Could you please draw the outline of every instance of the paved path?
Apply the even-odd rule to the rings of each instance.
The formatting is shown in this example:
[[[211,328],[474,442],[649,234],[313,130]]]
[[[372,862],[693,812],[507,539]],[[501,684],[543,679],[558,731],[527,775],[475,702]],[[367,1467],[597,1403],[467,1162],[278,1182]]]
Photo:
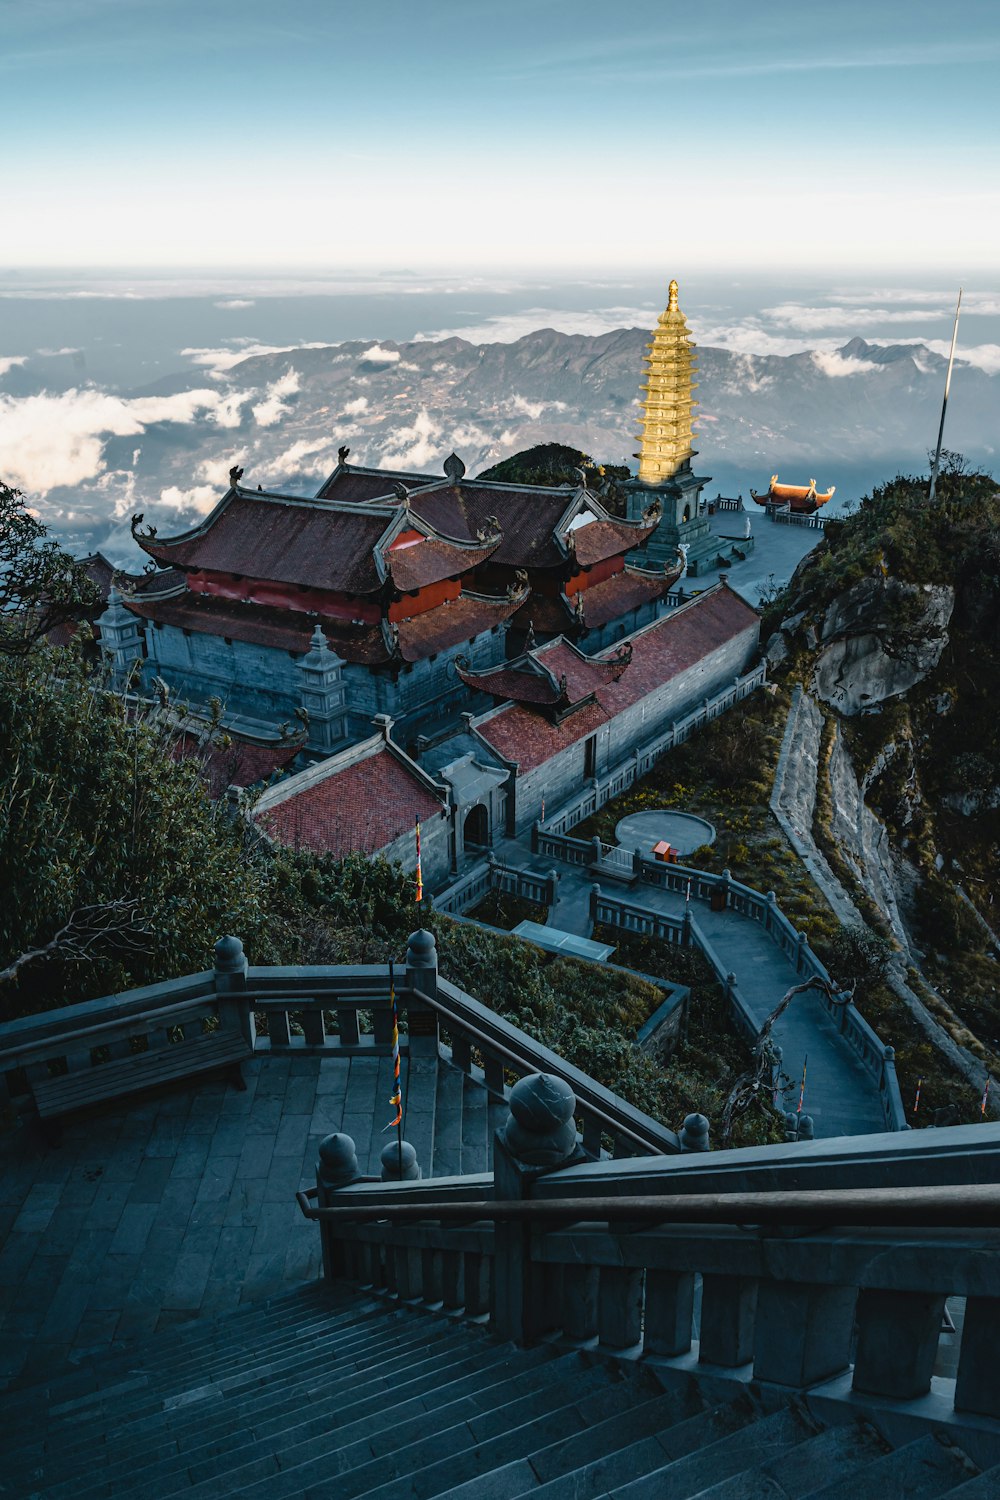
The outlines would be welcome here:
[[[808,993],[796,997],[773,1031],[782,1050],[784,1071],[794,1080],[786,1094],[785,1109],[797,1107],[803,1062],[809,1056],[803,1110],[814,1118],[816,1136],[874,1133],[886,1128],[876,1085],[837,1030],[817,995]],[[760,1026],[798,977],[791,962],[757,923],[733,911],[714,913],[702,902],[693,903],[693,917],[730,972],[736,973],[739,986]],[[589,906],[592,879],[570,866],[557,866],[560,874],[559,900],[551,916],[551,925],[589,938],[592,933]],[[683,916],[684,896],[639,883],[622,892],[627,901],[670,915]]]
[[[373,1110],[383,1116],[388,1086],[379,1089],[379,1060],[272,1057],[264,1054],[243,1065],[248,1088],[243,1094],[219,1080],[204,1081],[68,1119],[58,1147],[47,1147],[34,1127],[25,1124],[0,1134],[0,1389],[19,1377],[43,1374],[57,1365],[151,1333],[168,1324],[279,1293],[319,1272],[319,1231],[299,1213],[293,1194],[315,1179],[316,1146],[326,1133],[344,1128],[376,1158],[384,1140],[372,1127]],[[361,1171],[376,1169],[365,1154],[359,1153]]]

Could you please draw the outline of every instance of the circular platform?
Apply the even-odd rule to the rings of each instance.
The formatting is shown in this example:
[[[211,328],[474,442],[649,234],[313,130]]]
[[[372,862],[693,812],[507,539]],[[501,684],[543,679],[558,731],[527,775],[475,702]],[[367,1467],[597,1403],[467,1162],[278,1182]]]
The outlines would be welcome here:
[[[656,842],[665,840],[683,856],[702,846],[714,843],[717,832],[711,823],[697,816],[666,809],[659,809],[625,816],[616,826],[615,835],[619,846],[650,855]]]

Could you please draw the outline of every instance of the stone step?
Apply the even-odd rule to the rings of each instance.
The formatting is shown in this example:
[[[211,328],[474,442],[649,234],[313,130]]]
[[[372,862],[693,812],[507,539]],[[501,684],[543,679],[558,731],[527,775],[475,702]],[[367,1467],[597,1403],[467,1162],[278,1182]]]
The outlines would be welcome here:
[[[488,1413],[455,1411],[460,1402],[439,1407],[408,1423],[405,1433],[387,1427],[377,1452],[367,1436],[346,1444],[338,1427],[336,1447],[332,1452],[329,1431],[305,1442],[275,1445],[272,1439],[247,1465],[203,1474],[191,1471],[191,1479],[205,1481],[188,1491],[192,1500],[207,1500],[212,1494],[251,1493],[254,1482],[266,1478],[268,1497],[298,1494],[311,1477],[335,1478],[339,1498],[365,1494],[387,1477],[411,1473],[438,1459],[451,1458],[482,1440],[493,1425],[497,1435],[532,1418],[540,1421],[547,1412],[564,1407],[566,1400],[565,1380],[559,1380],[547,1399],[538,1391],[525,1392]],[[613,1377],[599,1366],[577,1374],[572,1384],[579,1396],[606,1388]]]
[[[462,1174],[462,1149],[464,1076],[460,1070],[441,1059],[437,1071],[434,1126],[434,1148],[430,1175],[435,1177],[454,1176]]]
[[[807,1492],[808,1500],[877,1500],[928,1500],[950,1493],[977,1475],[976,1467],[961,1450],[940,1436],[925,1436],[875,1460],[862,1473],[838,1477]]]
[[[567,1390],[567,1405],[471,1446],[466,1444],[422,1468],[409,1472],[401,1470],[397,1477],[354,1494],[364,1494],[367,1500],[426,1500],[471,1479],[488,1475],[499,1465],[530,1454],[573,1433],[584,1433],[593,1425],[628,1409],[635,1397],[631,1384],[619,1376],[618,1384],[574,1400],[572,1389]],[[310,1486],[306,1493],[323,1494],[323,1489]],[[339,1483],[336,1492],[339,1500],[342,1493]]]
[[[663,1468],[665,1459],[681,1457],[741,1429],[754,1421],[757,1412],[748,1400],[739,1400],[688,1417],[680,1405],[675,1410],[672,1424],[654,1430],[653,1434],[609,1453],[604,1453],[543,1484],[534,1466],[534,1456],[505,1465],[488,1477],[488,1500],[512,1500],[529,1495],[547,1500],[589,1500],[593,1497],[603,1497],[615,1487]],[[482,1480],[476,1480],[444,1492],[443,1500],[476,1500]],[[687,1402],[698,1399],[689,1395]]]
[[[404,1138],[415,1148],[417,1161],[425,1177],[431,1173],[434,1157],[434,1131],[438,1060],[432,1056],[418,1056],[407,1059],[404,1076],[404,1115],[403,1130]]]
[[[361,1361],[350,1359],[334,1364],[319,1354],[296,1377],[280,1387],[265,1377],[249,1388],[210,1391],[203,1400],[181,1406],[161,1405],[158,1410],[122,1420],[95,1439],[99,1447],[116,1449],[135,1466],[144,1448],[168,1438],[179,1450],[192,1445],[190,1438],[203,1442],[251,1423],[258,1414],[296,1411],[319,1395],[328,1399],[356,1402],[371,1388],[383,1395],[398,1372],[416,1377],[440,1372],[452,1363],[469,1361],[469,1343],[460,1330],[446,1326],[434,1339],[415,1331],[403,1348],[395,1335],[384,1344],[382,1353],[369,1351]],[[95,1448],[94,1440],[56,1451],[46,1470],[54,1479],[57,1468],[69,1474],[77,1472],[81,1460]],[[93,1483],[103,1485],[104,1472]]]
[[[155,1494],[171,1492],[166,1478],[182,1474],[192,1486],[212,1479],[231,1488],[231,1477],[244,1477],[244,1471],[273,1455],[283,1469],[330,1450],[332,1432],[336,1434],[338,1469],[351,1467],[480,1411],[485,1402],[502,1401],[525,1387],[542,1404],[549,1399],[545,1388],[561,1378],[548,1371],[558,1363],[552,1350],[540,1351],[534,1359],[515,1358],[503,1345],[489,1346],[475,1372],[476,1397],[469,1395],[469,1375],[434,1390],[433,1395],[389,1403],[352,1422],[343,1422],[344,1402],[336,1398],[279,1416],[274,1415],[265,1423],[250,1422],[227,1436],[180,1452],[130,1476],[130,1495],[144,1495],[151,1480],[156,1482]],[[110,1470],[105,1477],[115,1480]]]
[[[794,1448],[699,1492],[699,1500],[747,1500],[750,1496],[772,1497],[779,1500],[801,1500],[814,1491],[818,1476],[834,1473],[845,1478],[855,1474],[862,1480],[864,1470],[888,1452],[888,1445],[873,1429],[862,1423],[851,1423],[823,1431]]]
[[[699,1447],[659,1469],[624,1484],[617,1484],[605,1492],[615,1500],[690,1500],[721,1480],[754,1467],[766,1459],[784,1455],[814,1435],[816,1429],[797,1412],[786,1409],[750,1422],[735,1432],[704,1447]]]
[[[1000,1466],[996,1466],[946,1492],[949,1500],[996,1500],[1000,1493]]]

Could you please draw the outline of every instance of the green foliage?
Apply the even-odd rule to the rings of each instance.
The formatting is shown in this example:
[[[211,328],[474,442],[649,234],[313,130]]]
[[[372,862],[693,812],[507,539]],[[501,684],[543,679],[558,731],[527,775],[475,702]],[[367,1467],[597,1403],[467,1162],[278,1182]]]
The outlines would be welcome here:
[[[144,952],[125,959],[111,948],[83,961],[72,959],[29,966],[4,998],[22,1012],[204,968],[216,937],[224,931],[238,931],[258,953],[268,954],[267,872],[241,827],[210,801],[194,767],[171,759],[156,722],[128,715],[121,698],[93,680],[76,650],[39,648],[26,657],[0,657],[0,886],[6,894],[0,912],[0,965],[49,940],[75,910],[126,898],[135,900],[151,935]]]
[[[558,443],[545,443],[525,450],[483,471],[477,478],[517,484],[548,486],[579,485],[581,469],[586,473],[588,488],[608,509],[617,514],[625,514],[625,483],[632,477],[628,467],[620,465],[602,465],[583,452]]]
[[[841,927],[827,949],[827,961],[831,974],[836,982],[846,987],[855,984],[854,999],[859,1008],[863,1008],[866,999],[877,985],[883,983],[888,973],[894,950],[890,942],[867,926],[855,924]]]
[[[101,594],[82,566],[47,537],[46,528],[24,507],[22,494],[0,481],[0,654],[22,656],[29,652],[48,632],[65,623],[82,619],[101,604]]]

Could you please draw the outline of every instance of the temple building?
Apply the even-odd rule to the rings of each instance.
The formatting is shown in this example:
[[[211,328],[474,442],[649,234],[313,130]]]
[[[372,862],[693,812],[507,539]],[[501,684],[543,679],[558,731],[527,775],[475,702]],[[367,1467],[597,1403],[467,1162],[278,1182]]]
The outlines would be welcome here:
[[[810,479],[809,486],[798,486],[779,484],[777,474],[771,476],[768,492],[762,495],[750,490],[752,499],[762,506],[777,509],[786,509],[793,513],[812,514],[833,497],[836,487],[832,486],[825,492],[818,492],[816,479]]]
[[[358,467],[341,447],[336,468],[312,498],[243,486],[239,467],[215,509],[191,530],[167,537],[134,516],[132,533],[152,562],[142,580],[124,579],[100,620],[102,644],[122,682],[140,660],[142,681],[194,706],[219,699],[229,728],[265,736],[297,714],[308,718],[308,751],[323,756],[368,738],[375,716],[391,718],[399,743],[411,750],[471,705],[479,679],[523,652],[558,639],[591,656],[658,619],[684,596],[671,592],[686,573],[696,578],[721,563],[728,543],[713,533],[699,503],[705,480],[691,473],[694,357],[674,283],[649,349],[638,477],[628,485],[627,517],[613,516],[588,489],[582,470],[579,484],[544,487],[469,478],[453,453],[440,476]]]
[[[507,837],[519,836],[590,783],[607,783],[675,723],[731,688],[756,656],[759,637],[758,612],[723,582],[614,644],[592,654],[562,637],[528,648],[513,660],[476,670],[466,656],[456,659],[457,673],[477,711],[464,713],[462,727],[419,739],[412,758],[394,740],[390,719],[376,721],[376,735],[268,788],[252,813],[259,827],[275,842],[343,854],[353,849],[397,859],[410,871],[415,867],[415,824],[421,823],[423,875],[431,890]]]

